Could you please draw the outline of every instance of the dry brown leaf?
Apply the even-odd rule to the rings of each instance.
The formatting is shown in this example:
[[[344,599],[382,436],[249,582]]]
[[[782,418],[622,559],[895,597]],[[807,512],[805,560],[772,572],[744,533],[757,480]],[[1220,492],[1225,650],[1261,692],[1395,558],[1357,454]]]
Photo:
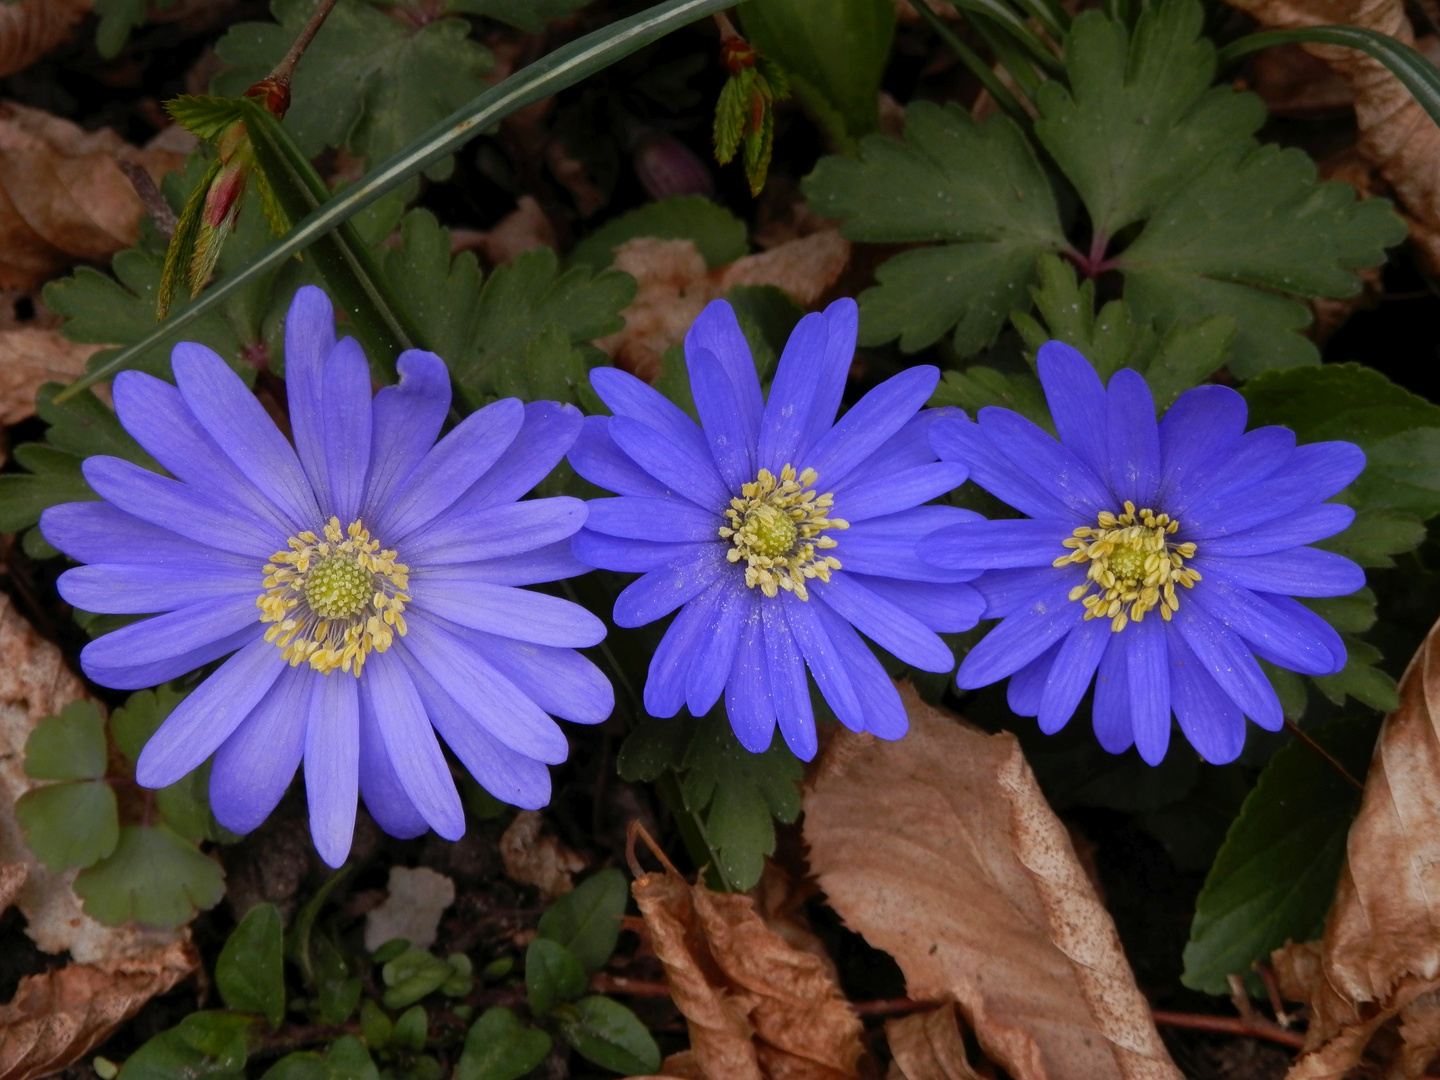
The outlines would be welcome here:
[[[17,103],[0,104],[0,288],[34,288],[79,260],[101,262],[134,243],[144,206],[118,163],[121,158],[142,166],[155,179],[182,167],[184,156],[166,148],[142,149],[131,146],[109,129],[89,133],[67,120]]]
[[[940,1008],[887,1021],[884,1026],[893,1060],[886,1080],[981,1080],[969,1063],[954,1004],[946,1001]]]
[[[88,358],[102,346],[73,343],[57,330],[35,328],[0,331],[0,426],[14,424],[35,414],[35,391],[43,384],[50,381],[69,382],[85,372]]]
[[[686,332],[705,305],[737,285],[771,285],[781,288],[801,307],[812,307],[845,270],[851,246],[836,230],[815,233],[709,271],[693,241],[638,238],[616,248],[615,266],[637,278],[636,298],[625,310],[626,328],[595,343],[624,368],[651,383],[660,376],[665,349],[682,343]]]
[[[1127,963],[1112,921],[1096,896],[1061,823],[1048,806],[1013,735],[988,735],[922,702],[911,687],[901,688],[911,726],[907,737],[894,743],[841,731],[825,750],[805,801],[804,835],[820,886],[848,926],[895,958],[906,977],[908,994],[917,999],[957,999],[985,1051],[1018,1080],[1179,1080]]]
[[[16,4],[0,5],[0,78],[19,72],[48,52],[68,39],[74,27],[93,7],[93,0],[22,0]]]
[[[553,224],[537,200],[531,195],[522,195],[518,200],[516,209],[487,231],[456,229],[451,231],[451,255],[467,250],[477,250],[491,266],[508,265],[525,252],[542,247],[557,247],[558,240]]]
[[[1417,1077],[1440,1051],[1440,832],[1435,823],[1440,820],[1440,626],[1438,622],[1412,659],[1400,685],[1401,705],[1385,719],[1368,773],[1361,808],[1347,838],[1347,858],[1321,943],[1279,949],[1273,958],[1285,995],[1310,1005],[1313,1018],[1307,1032],[1306,1047],[1289,1074],[1292,1080],[1337,1080],[1354,1068],[1368,1048],[1387,1060],[1388,1077]],[[1373,1035],[1395,1020],[1399,1038],[1376,1046]]]
[[[22,979],[12,1002],[0,1006],[0,1076],[7,1080],[33,1080],[64,1069],[107,1038],[121,1023],[135,1015],[150,998],[169,990],[199,967],[199,955],[189,942],[176,942],[140,956],[99,965],[75,964]]]
[[[4,913],[11,905],[28,876],[28,867],[21,864],[0,865],[0,914]]]
[[[547,902],[573,889],[573,875],[586,868],[586,860],[545,829],[543,816],[537,811],[521,810],[499,839],[499,849],[506,875],[515,881],[536,887]]]
[[[1440,271],[1440,130],[1394,76],[1378,61],[1357,51],[1329,46],[1307,45],[1303,48],[1325,60],[1353,91],[1356,122],[1361,135],[1356,149],[1379,171],[1394,192],[1411,222],[1411,236],[1433,271]],[[1379,31],[1414,46],[1414,31],[1405,13],[1403,0],[1228,0],[1267,27],[1290,28],[1334,24],[1350,24]]]
[[[692,886],[667,862],[664,872],[638,875],[631,888],[651,935],[652,947],[664,966],[672,997],[688,1021],[691,1051],[666,1062],[666,1073],[717,1080],[841,1080],[858,1076],[861,1024],[836,985],[829,966],[811,952],[794,948],[764,923],[750,895],[713,893],[700,882]]]
[[[59,713],[66,704],[86,696],[82,682],[65,666],[58,648],[42,638],[14,609],[9,598],[0,593],[0,868],[22,866],[28,873],[14,900],[27,921],[26,932],[41,950],[51,953],[68,952],[80,964],[111,964],[152,953],[155,949],[188,939],[188,931],[167,932],[105,927],[85,915],[71,885],[76,873],[54,874],[37,861],[26,846],[14,814],[14,801],[33,785],[23,770],[24,746],[35,725],[45,716]]]

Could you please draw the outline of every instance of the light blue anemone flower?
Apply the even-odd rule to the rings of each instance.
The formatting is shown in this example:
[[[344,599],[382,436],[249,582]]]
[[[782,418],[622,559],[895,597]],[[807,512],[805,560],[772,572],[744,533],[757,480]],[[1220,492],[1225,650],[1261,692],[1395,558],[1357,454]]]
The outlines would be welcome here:
[[[1276,426],[1247,431],[1245,399],[1229,388],[1208,384],[1183,393],[1157,425],[1150,388],[1136,371],[1120,370],[1105,388],[1084,356],[1060,342],[1049,342],[1039,352],[1038,369],[1060,442],[1009,409],[982,408],[975,423],[954,419],[935,424],[930,439],[940,457],[966,465],[973,481],[1028,517],[954,525],[926,537],[919,550],[938,567],[987,571],[974,583],[986,600],[985,617],[1002,620],[964,659],[956,675],[960,688],[977,688],[1010,676],[1008,704],[1051,734],[1065,725],[1094,679],[1093,724],[1099,743],[1114,754],[1134,744],[1145,761],[1156,765],[1167,753],[1172,711],[1189,742],[1210,763],[1230,762],[1244,747],[1245,717],[1272,732],[1283,726],[1282,706],[1256,658],[1316,677],[1341,671],[1347,659],[1343,640],[1325,621],[1292,597],[1343,596],[1365,585],[1364,571],[1348,559],[1307,545],[1342,531],[1355,517],[1350,507],[1326,502],[1364,469],[1364,453],[1348,441],[1297,445],[1293,432]]]
[[[596,667],[574,650],[602,640],[604,624],[577,605],[521,587],[585,572],[570,552],[570,537],[585,521],[585,504],[571,497],[518,501],[561,460],[582,426],[573,406],[501,400],[478,410],[436,443],[451,404],[445,364],[431,352],[409,351],[399,357],[400,383],[371,395],[370,365],[354,339],[335,340],[333,309],[320,289],[300,289],[288,314],[285,340],[292,447],[252,393],[215,353],[198,344],[178,344],[171,359],[177,386],[135,371],[117,375],[112,388],[119,421],[172,477],[105,455],[84,462],[85,478],[103,501],[57,505],[41,517],[45,538],[83,565],[60,576],[60,595],[85,611],[123,614],[161,613],[98,638],[81,652],[82,669],[98,684],[119,689],[146,688],[233,654],[177,707],[143,749],[137,781],[153,789],[173,783],[214,755],[209,794],[217,821],[238,833],[252,831],[274,809],[303,759],[312,835],[327,864],[341,865],[351,846],[358,792],[383,830],[405,838],[431,829],[452,840],[464,833],[464,813],[437,733],[481,784],[502,800],[531,809],[549,801],[549,765],[567,758],[567,739],[552,717],[593,724],[612,712],[612,688]]]
[[[587,418],[569,458],[578,474],[621,497],[591,501],[586,527],[572,541],[576,557],[599,568],[644,574],[617,599],[613,617],[620,626],[637,627],[679,610],[651,660],[644,703],[653,716],[704,715],[723,696],[738,741],[755,753],[769,748],[777,724],[789,748],[803,760],[815,755],[817,743],[806,669],[842,723],[892,740],[904,734],[908,722],[895,687],[860,634],[917,668],[947,673],[955,661],[938,632],[969,629],[981,614],[981,597],[966,583],[979,572],[942,570],[916,556],[916,541],[942,526],[979,517],[958,507],[922,505],[964,482],[964,466],[937,461],[926,436],[941,411],[921,410],[939,380],[935,367],[913,367],[877,386],[836,421],[856,345],[857,311],[854,301],[842,300],[801,320],[788,340],[766,402],[747,343],[727,302],[710,303],[686,335],[685,354],[699,425],[658,392],[622,370],[593,370],[592,385],[615,416]]]

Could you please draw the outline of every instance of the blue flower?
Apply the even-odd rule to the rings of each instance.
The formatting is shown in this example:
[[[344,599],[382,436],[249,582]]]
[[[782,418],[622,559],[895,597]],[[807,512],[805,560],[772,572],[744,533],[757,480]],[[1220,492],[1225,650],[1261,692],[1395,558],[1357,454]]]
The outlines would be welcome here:
[[[1293,432],[1274,426],[1246,432],[1245,400],[1232,389],[1208,384],[1183,393],[1157,425],[1150,389],[1138,373],[1122,369],[1105,388],[1083,355],[1054,341],[1039,351],[1039,373],[1060,442],[1009,409],[982,408],[977,423],[947,419],[932,428],[931,443],[943,459],[964,463],[974,481],[1028,518],[970,523],[944,528],[925,539],[920,551],[937,566],[987,571],[975,584],[986,600],[985,617],[1003,620],[967,655],[956,674],[959,687],[973,690],[1011,675],[1007,699],[1017,715],[1035,716],[1047,735],[1065,726],[1094,677],[1093,723],[1100,744],[1114,754],[1134,744],[1145,761],[1156,765],[1168,749],[1172,710],[1189,742],[1210,763],[1231,762],[1244,746],[1246,716],[1267,731],[1283,727],[1281,706],[1256,657],[1297,672],[1321,676],[1342,670],[1347,654],[1338,633],[1294,598],[1345,595],[1365,585],[1363,570],[1345,557],[1304,546],[1344,530],[1355,516],[1351,508],[1326,502],[1364,469],[1364,454],[1350,442],[1297,445]]]
[[[912,367],[875,388],[835,422],[854,352],[858,309],[843,299],[798,323],[781,357],[767,404],[744,336],[729,305],[719,300],[708,306],[686,335],[686,362],[700,426],[661,394],[622,370],[593,370],[592,385],[615,416],[587,418],[569,458],[578,474],[621,497],[591,501],[586,527],[572,541],[577,558],[602,569],[644,573],[618,597],[613,615],[619,626],[640,627],[681,608],[653,656],[644,693],[645,708],[656,717],[673,717],[684,704],[697,717],[712,709],[721,694],[738,740],[753,753],[768,749],[777,723],[790,750],[805,760],[817,749],[806,667],[835,714],[850,728],[893,739],[905,734],[907,723],[896,689],[857,630],[905,662],[928,671],[949,672],[954,656],[936,633],[973,627],[984,605],[967,582],[977,573],[936,569],[916,557],[917,540],[940,527],[978,517],[956,507],[920,505],[955,488],[966,476],[963,466],[937,461],[926,436],[939,411],[920,411],[939,380],[935,367]]]
[[[550,798],[548,769],[567,757],[567,739],[549,714],[585,724],[604,720],[614,704],[608,680],[573,648],[595,644],[605,635],[602,622],[575,604],[517,587],[584,573],[568,543],[585,518],[585,505],[572,497],[517,501],[561,460],[581,426],[574,407],[503,399],[476,411],[436,444],[451,403],[446,365],[431,352],[407,351],[397,361],[402,380],[372,397],[369,364],[354,339],[335,340],[332,307],[320,289],[304,288],[295,296],[286,325],[287,388],[293,447],[238,377],[209,348],[180,343],[171,357],[177,386],[135,371],[117,375],[112,388],[119,421],[174,479],[116,458],[97,455],[84,462],[84,477],[103,501],[61,505],[46,512],[40,525],[50,543],[85,565],[62,574],[58,587],[64,599],[89,612],[159,614],[97,638],[80,655],[84,672],[101,685],[125,690],[151,686],[233,654],[174,710],[143,749],[136,777],[147,788],[172,784],[215,754],[209,793],[217,821],[241,834],[257,827],[280,800],[303,758],[312,834],[324,861],[338,867],[350,850],[358,791],[381,828],[403,838],[431,829],[452,840],[465,831],[462,807],[436,732],[483,786],[505,801],[534,809]]]

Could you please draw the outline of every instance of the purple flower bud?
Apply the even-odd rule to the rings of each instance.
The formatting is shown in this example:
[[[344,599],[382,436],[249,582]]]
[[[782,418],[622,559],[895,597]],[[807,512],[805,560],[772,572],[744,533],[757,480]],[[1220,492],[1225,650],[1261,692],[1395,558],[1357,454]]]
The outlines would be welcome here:
[[[711,197],[715,192],[713,180],[708,167],[692,150],[672,136],[658,132],[649,132],[637,140],[634,151],[634,167],[640,182],[651,198],[658,200],[673,196],[696,194]]]

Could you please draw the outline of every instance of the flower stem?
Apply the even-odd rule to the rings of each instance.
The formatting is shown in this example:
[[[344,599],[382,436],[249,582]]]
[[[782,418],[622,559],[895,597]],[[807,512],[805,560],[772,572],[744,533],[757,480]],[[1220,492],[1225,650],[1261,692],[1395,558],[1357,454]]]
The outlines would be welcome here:
[[[1351,775],[1340,762],[1321,746],[1309,735],[1287,718],[1284,725],[1296,737],[1310,747],[1323,758],[1350,784],[1363,793],[1364,789],[1364,784]]]
[[[271,72],[267,78],[288,87],[296,66],[336,5],[339,0],[321,0],[310,19],[288,51]]]

